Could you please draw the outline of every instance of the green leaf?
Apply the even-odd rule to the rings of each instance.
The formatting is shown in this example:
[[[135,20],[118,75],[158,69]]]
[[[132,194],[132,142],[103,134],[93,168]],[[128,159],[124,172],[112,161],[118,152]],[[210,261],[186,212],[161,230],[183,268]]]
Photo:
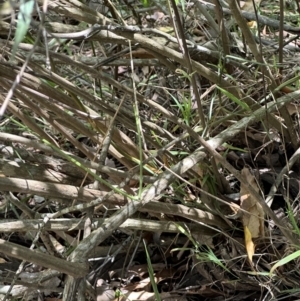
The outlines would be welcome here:
[[[273,273],[276,268],[280,266],[284,265],[289,262],[299,257],[300,255],[300,250],[298,251],[297,251],[287,256],[280,260],[271,268],[270,272],[269,273],[271,277]]]
[[[151,282],[155,297],[156,301],[161,301],[161,298],[158,289],[155,279],[154,275],[154,271],[152,265],[150,257],[145,240],[143,240],[145,250],[146,254],[146,258],[148,267],[148,270],[150,281]]]
[[[11,58],[11,60],[14,60],[15,55],[19,45],[21,43],[25,36],[28,30],[31,20],[31,15],[33,10],[34,4],[34,0],[20,0],[20,9],[18,15],[18,21],[15,36],[15,40],[13,46]]]
[[[226,90],[221,88],[221,87],[216,86],[218,87],[217,88],[231,100],[240,106],[244,109],[248,111],[250,110],[249,106],[244,102],[240,100],[232,94]]]

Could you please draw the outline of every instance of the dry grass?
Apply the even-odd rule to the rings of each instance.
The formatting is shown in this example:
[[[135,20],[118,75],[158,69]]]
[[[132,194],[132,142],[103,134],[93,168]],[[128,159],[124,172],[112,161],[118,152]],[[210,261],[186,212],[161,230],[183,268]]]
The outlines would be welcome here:
[[[280,3],[261,3],[259,25],[246,22],[257,18],[254,11],[241,12],[234,1],[227,1],[229,6],[221,8],[208,3],[196,2],[186,3],[184,8],[172,1],[159,5],[154,2],[145,7],[139,2],[132,4],[113,3],[86,5],[76,0],[49,2],[46,9],[40,0],[38,10],[34,10],[27,35],[18,47],[13,61],[11,56],[18,32],[14,19],[2,10],[0,75],[2,108],[0,177],[1,227],[0,253],[2,260],[0,294],[11,300],[25,297],[34,301],[41,293],[47,301],[52,298],[98,300],[149,300],[174,298],[192,300],[295,300],[299,297],[297,252],[299,243],[298,212],[299,169],[298,158],[299,137],[298,106],[299,91],[298,40],[294,34],[299,32],[297,7],[280,8]],[[251,216],[263,227],[262,231],[247,236],[245,218]],[[253,203],[250,207],[240,203],[240,186],[242,197],[246,193]],[[293,22],[282,26],[280,22],[285,15],[293,16]],[[287,259],[282,265],[270,273],[272,266],[281,259]],[[239,172],[246,167],[252,171],[253,177]],[[256,219],[254,205],[264,210]],[[171,17],[167,9],[172,9],[175,17]]]

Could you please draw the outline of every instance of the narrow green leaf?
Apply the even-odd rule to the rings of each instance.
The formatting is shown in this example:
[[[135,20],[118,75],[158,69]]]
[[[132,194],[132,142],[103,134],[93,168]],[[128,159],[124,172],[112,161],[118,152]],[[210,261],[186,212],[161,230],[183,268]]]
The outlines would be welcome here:
[[[11,60],[14,60],[15,55],[19,45],[21,43],[25,36],[28,30],[31,20],[31,16],[34,6],[34,0],[20,0],[20,9],[18,15],[18,19],[14,42],[12,51]]]
[[[226,90],[222,88],[217,86],[218,89],[231,100],[240,106],[244,109],[248,111],[250,110],[249,106],[244,102],[239,99],[232,94]]]
[[[152,265],[150,257],[145,240],[143,240],[145,250],[146,254],[147,266],[148,264],[148,270],[150,281],[151,282],[154,293],[156,300],[157,301],[161,301],[161,299],[157,286],[154,275],[154,271]]]
[[[297,251],[285,257],[277,262],[271,269],[269,273],[270,275],[271,276],[275,269],[280,266],[284,265],[289,262],[299,257],[300,255],[300,250],[298,251]]]

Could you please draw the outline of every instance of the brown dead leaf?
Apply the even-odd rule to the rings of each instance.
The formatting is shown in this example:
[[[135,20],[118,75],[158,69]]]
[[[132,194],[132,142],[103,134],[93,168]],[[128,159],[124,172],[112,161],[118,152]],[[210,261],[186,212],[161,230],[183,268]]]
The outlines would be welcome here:
[[[155,11],[153,14],[147,17],[147,20],[154,22],[156,22],[162,20],[165,16],[165,14],[164,13],[159,11]]]
[[[287,102],[286,107],[290,115],[297,114],[298,114],[300,110],[299,108],[300,106],[296,104],[292,103],[288,103]]]
[[[251,245],[249,241],[253,238],[264,237],[264,227],[263,223],[264,213],[262,206],[258,203],[256,199],[250,192],[248,188],[250,184],[255,190],[255,191],[259,193],[259,187],[254,176],[251,173],[249,169],[245,167],[241,172],[243,176],[247,179],[247,183],[241,183],[240,195],[241,199],[242,219],[243,224],[245,232],[245,238],[247,251],[250,261],[252,260],[252,256],[254,252],[254,246]]]
[[[253,13],[254,11],[253,4],[252,0],[246,0],[242,6],[241,4],[241,8],[244,12],[245,11]],[[261,2],[261,0],[254,0],[256,7],[259,7]]]
[[[198,245],[206,245],[210,247],[210,248],[214,250],[215,248],[215,246],[213,242],[213,236],[211,235],[207,235],[196,233],[194,235],[195,240],[200,244]]]
[[[112,288],[110,284],[109,286],[103,279],[99,279],[97,280],[96,295],[96,301],[113,301],[115,298],[115,292]]]
[[[129,54],[129,53],[125,55],[126,58],[130,58],[132,54],[132,56],[133,58],[148,59],[154,58],[154,55],[148,51],[142,48],[138,48],[137,50],[131,52],[131,54]]]
[[[152,292],[141,291],[137,292],[133,292],[127,291],[129,292],[123,291],[121,289],[121,296],[115,299],[114,301],[126,301],[130,300],[137,301],[135,300],[144,301],[153,301],[157,300],[155,294]],[[171,293],[167,292],[164,292],[160,293],[160,300],[165,301],[174,301],[176,300],[185,301],[187,300],[186,296],[172,292]]]

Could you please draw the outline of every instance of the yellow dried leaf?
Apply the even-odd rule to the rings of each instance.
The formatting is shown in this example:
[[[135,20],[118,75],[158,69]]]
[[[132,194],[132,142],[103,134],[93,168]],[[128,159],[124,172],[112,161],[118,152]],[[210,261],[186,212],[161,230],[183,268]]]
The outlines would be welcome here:
[[[255,21],[251,21],[247,23],[248,27],[252,29],[257,29],[258,25],[257,27],[257,22]]]
[[[247,183],[241,183],[241,187],[240,191],[241,199],[242,218],[243,225],[249,229],[252,238],[263,237],[264,235],[264,227],[263,223],[264,213],[262,206],[259,204],[254,196],[252,196],[247,186],[250,185],[259,193],[259,187],[256,182],[255,178],[250,172],[248,168],[244,168],[241,173],[247,179]]]
[[[252,263],[252,259],[255,252],[255,246],[252,240],[251,232],[249,230],[247,226],[244,227],[245,244],[247,253],[250,263]]]
[[[263,224],[264,212],[262,207],[255,197],[251,194],[248,188],[250,184],[254,190],[259,194],[259,187],[254,176],[250,172],[249,168],[244,168],[241,172],[244,178],[246,178],[247,182],[242,182],[240,191],[241,203],[240,205],[242,214],[242,220],[244,228],[245,244],[249,260],[252,264],[252,258],[255,251],[255,247],[252,238],[263,237],[264,235],[264,226]]]

